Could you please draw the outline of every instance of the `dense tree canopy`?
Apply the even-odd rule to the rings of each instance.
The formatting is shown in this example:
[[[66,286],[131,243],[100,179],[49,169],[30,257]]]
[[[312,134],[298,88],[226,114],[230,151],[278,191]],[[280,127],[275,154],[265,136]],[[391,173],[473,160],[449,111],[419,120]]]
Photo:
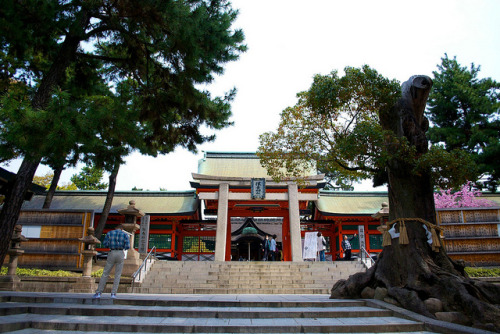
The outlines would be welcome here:
[[[0,8],[0,125],[6,134],[0,139],[13,142],[11,152],[0,150],[3,159],[22,156],[23,161],[0,214],[0,263],[4,259],[8,238],[16,221],[26,191],[42,158],[67,156],[83,148],[83,144],[101,139],[98,132],[86,131],[101,121],[104,125],[107,118],[90,120],[88,112],[89,101],[114,101],[113,90],[123,81],[133,81],[134,98],[127,102],[134,115],[130,122],[142,126],[144,150],[166,153],[181,145],[193,151],[197,145],[213,138],[213,134],[202,134],[199,128],[220,129],[230,124],[230,102],[235,94],[232,90],[222,97],[214,97],[200,88],[213,80],[214,75],[221,74],[225,63],[236,60],[245,49],[243,32],[230,27],[238,14],[226,0],[127,1],[31,0],[5,0]],[[107,91],[99,92],[90,91],[96,87],[103,87]],[[83,154],[96,153],[88,147]],[[127,138],[127,145],[135,144]],[[68,85],[72,80],[78,84]],[[12,120],[12,127],[6,126]]]
[[[388,113],[400,95],[400,86],[397,81],[387,79],[368,66],[360,68],[346,67],[344,76],[339,76],[335,70],[328,75],[316,75],[309,90],[298,94],[297,104],[284,110],[281,114],[281,121],[276,132],[263,133],[260,138],[259,156],[271,175],[279,178],[300,176],[306,168],[315,167],[326,175],[333,187],[350,188],[352,183],[364,179],[371,178],[376,186],[387,182],[385,170],[389,160],[399,156],[412,163],[415,174],[432,167],[434,181],[442,187],[462,184],[474,174],[475,168],[470,159],[461,151],[456,150],[449,153],[437,146],[424,155],[417,154],[403,138],[397,138],[391,131],[383,130],[380,121],[380,116]]]
[[[451,60],[446,53],[438,67],[438,71],[434,71],[434,85],[429,98],[427,116],[431,122],[431,126],[429,130],[429,138],[432,143],[441,143],[448,152],[454,149],[461,149],[471,153],[478,166],[480,174],[487,178],[484,186],[495,192],[499,183],[500,175],[500,84],[490,78],[478,79],[480,67],[471,64],[470,69],[459,64],[455,57]]]

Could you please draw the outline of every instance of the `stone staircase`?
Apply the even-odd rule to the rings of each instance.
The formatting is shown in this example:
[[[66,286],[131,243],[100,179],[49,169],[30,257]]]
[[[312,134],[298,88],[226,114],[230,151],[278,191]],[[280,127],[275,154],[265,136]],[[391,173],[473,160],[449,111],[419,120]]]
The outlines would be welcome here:
[[[359,262],[304,262],[300,263],[286,262],[210,262],[170,261],[157,261],[154,265],[141,284],[136,284],[131,292],[138,293],[161,294],[298,294],[329,294],[334,283],[340,279],[346,279],[352,274],[365,270],[363,265]]]
[[[90,294],[0,292],[0,332],[13,334],[89,332],[94,333],[272,333],[385,333],[393,332],[420,333],[444,332],[438,327],[428,326],[425,321],[401,315],[396,312],[365,300],[330,300],[326,295],[158,295],[120,294],[117,299],[112,299],[107,296],[96,300],[91,299]],[[449,333],[474,333],[448,330]]]

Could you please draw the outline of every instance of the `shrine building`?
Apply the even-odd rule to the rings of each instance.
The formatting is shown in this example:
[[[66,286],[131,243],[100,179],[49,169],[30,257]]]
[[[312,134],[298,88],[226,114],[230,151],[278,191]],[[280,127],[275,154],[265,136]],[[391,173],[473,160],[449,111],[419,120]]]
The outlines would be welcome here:
[[[321,231],[327,242],[327,259],[332,260],[343,256],[340,245],[343,235],[351,236],[362,231],[364,237],[353,240],[353,255],[359,251],[359,240],[369,253],[381,252],[382,237],[377,228],[380,224],[380,220],[371,216],[379,211],[383,202],[387,202],[387,193],[333,192],[322,190],[325,185],[324,176],[311,171],[304,175],[305,184],[301,187],[294,181],[274,182],[261,165],[256,153],[206,152],[204,158],[199,161],[197,173],[192,173],[191,190],[181,192],[159,191],[116,191],[104,231],[104,235],[125,220],[117,211],[127,207],[129,200],[134,200],[138,209],[146,214],[149,232],[146,251],[155,247],[162,258],[189,261],[213,261],[262,260],[262,243],[266,236],[276,236],[280,260],[302,262],[302,246],[305,233]],[[69,246],[72,237],[81,237],[87,227],[98,223],[107,191],[56,191],[50,210],[42,210],[44,195],[35,194],[30,202],[25,202],[20,221],[31,241],[51,239],[51,244],[65,244],[65,256],[72,254],[78,263],[79,245]],[[78,218],[67,223],[62,219],[36,219],[36,216],[61,213],[86,212],[88,218]],[[39,261],[41,249],[36,249],[30,262],[30,251],[28,246],[23,259],[26,263]],[[59,247],[43,247],[42,252],[53,253],[51,263],[58,263],[56,257]],[[140,229],[135,232],[135,247],[139,249]],[[138,225],[145,224],[146,220],[138,218]],[[97,249],[103,252],[107,249]]]
[[[382,251],[382,234],[376,229],[384,220],[382,203],[388,202],[387,192],[325,191],[324,176],[312,171],[303,176],[305,183],[300,186],[294,181],[274,182],[261,165],[255,153],[207,152],[199,162],[197,173],[192,174],[191,189],[182,192],[162,191],[116,191],[103,235],[125,220],[118,211],[127,207],[130,200],[134,200],[138,209],[145,213],[144,217],[136,219],[140,228],[135,232],[134,247],[143,253],[155,247],[159,258],[171,260],[194,261],[216,261],[261,260],[263,255],[262,246],[266,236],[275,236],[279,252],[279,260],[299,262],[304,260],[302,254],[303,242],[306,232],[321,232],[327,241],[326,260],[336,260],[344,256],[340,245],[344,235],[351,237],[356,233],[360,236],[352,241],[354,258],[363,247],[369,254],[376,254]],[[82,245],[75,239],[84,236],[87,228],[95,225],[99,221],[107,191],[56,191],[50,210],[42,210],[45,195],[35,193],[32,199],[24,204],[19,222],[23,227],[23,232],[31,241],[25,243],[25,253],[21,259],[21,265],[34,265],[45,257],[55,267],[79,267],[82,261],[81,252]],[[97,249],[104,253],[108,249]]]

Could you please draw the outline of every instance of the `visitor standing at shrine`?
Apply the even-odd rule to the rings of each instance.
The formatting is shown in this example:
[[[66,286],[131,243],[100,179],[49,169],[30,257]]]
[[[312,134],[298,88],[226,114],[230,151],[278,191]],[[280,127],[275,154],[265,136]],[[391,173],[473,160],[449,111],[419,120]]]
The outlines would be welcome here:
[[[326,246],[327,244],[325,238],[323,237],[321,232],[318,232],[317,235],[317,250],[319,254],[320,261],[324,261],[326,260],[325,255]]]
[[[351,242],[357,235],[356,233],[352,238],[348,239],[347,235],[344,235],[344,239],[341,244],[343,250],[345,255],[344,256],[344,261],[351,261],[351,251],[352,249]]]
[[[270,243],[271,261],[275,261],[276,255],[276,249],[277,251],[276,244],[276,240],[275,240],[277,236],[275,235],[273,235],[271,240]]]
[[[128,234],[123,229],[123,225],[120,224],[113,230],[107,233],[103,242],[103,246],[110,249],[107,257],[107,261],[105,266],[96,292],[93,298],[100,298],[106,284],[108,278],[113,267],[115,267],[115,275],[111,294],[111,298],[116,298],[116,294],[119,286],[122,271],[125,257],[125,253],[130,247],[130,240]]]
[[[269,253],[271,245],[268,234],[267,236],[266,234],[264,242],[263,247],[264,254],[262,259],[263,261],[267,261],[269,256]]]

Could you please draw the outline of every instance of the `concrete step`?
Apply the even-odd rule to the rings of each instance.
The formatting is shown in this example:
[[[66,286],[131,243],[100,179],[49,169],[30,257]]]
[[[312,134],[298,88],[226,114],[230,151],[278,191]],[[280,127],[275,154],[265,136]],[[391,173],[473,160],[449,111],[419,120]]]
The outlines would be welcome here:
[[[95,305],[88,304],[82,305],[73,305],[69,306],[65,303],[41,304],[11,303],[9,309],[4,308],[0,308],[0,315],[29,314],[88,316],[131,316],[139,317],[143,316],[154,317],[216,318],[291,318],[323,318],[376,317],[388,317],[393,315],[391,311],[364,306],[342,306],[320,307],[309,307],[304,309],[300,309],[296,307],[245,307],[243,313],[240,307],[218,307],[212,306],[208,307],[172,306],[165,306],[161,307],[155,306],[121,305],[99,305],[98,309]]]
[[[269,295],[276,294],[289,294],[291,291],[294,294],[322,294],[324,295],[329,293],[331,289],[325,288],[313,288],[293,289],[293,291],[289,289],[268,289],[256,288],[252,289],[248,288],[224,288],[220,289],[216,288],[205,288],[201,287],[183,288],[156,288],[141,288],[133,290],[137,293],[146,294],[210,294],[214,293],[219,294],[265,294]]]
[[[106,331],[110,329],[117,331],[148,333],[267,333],[300,333],[323,332],[336,333],[340,332],[361,333],[371,333],[420,331],[424,329],[422,324],[409,320],[393,317],[365,317],[361,324],[358,318],[294,318],[292,322],[288,319],[257,319],[237,318],[233,319],[207,318],[197,318],[171,317],[166,319],[158,317],[129,317],[75,316],[68,315],[63,317],[56,315],[23,315],[12,316],[10,326],[12,330],[23,329],[28,324],[32,329],[74,331]]]
[[[348,278],[351,274],[365,270],[362,264],[355,262],[304,262],[300,263],[286,262],[209,262],[157,261],[153,266],[142,283],[135,286],[133,292],[148,293],[218,293],[222,294],[243,293],[260,293],[264,294],[283,293],[301,294],[305,293],[318,294],[327,293],[338,280]]]
[[[379,307],[372,307],[362,300],[330,300],[327,295],[320,296],[306,295],[209,295],[205,296],[187,295],[146,295],[130,294],[120,295],[116,300],[105,296],[97,300],[91,299],[89,294],[31,294],[0,292],[0,332],[22,333],[67,332],[82,333],[86,332],[99,333],[111,332],[122,333],[138,332],[145,333],[331,333],[354,333],[425,332],[425,327],[423,322],[398,317],[393,311]]]

